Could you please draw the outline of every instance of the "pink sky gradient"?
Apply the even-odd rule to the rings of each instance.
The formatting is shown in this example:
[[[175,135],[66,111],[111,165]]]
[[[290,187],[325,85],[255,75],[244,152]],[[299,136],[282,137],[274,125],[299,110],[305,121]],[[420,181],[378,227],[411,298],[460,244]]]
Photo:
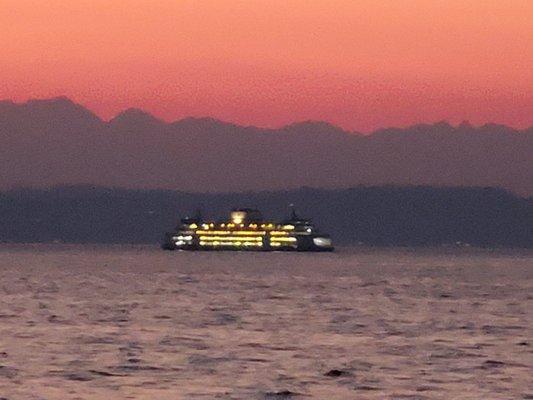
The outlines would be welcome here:
[[[456,123],[466,119],[475,124],[494,122],[521,128],[533,125],[533,0],[462,1],[418,0],[395,1],[355,0],[268,0],[263,1],[177,0],[0,0],[0,99],[24,100],[65,95],[93,110],[106,120],[128,107],[140,107],[168,121],[188,116],[209,116],[241,124],[275,127],[300,120],[325,120],[346,128],[368,132],[376,128],[445,120]]]

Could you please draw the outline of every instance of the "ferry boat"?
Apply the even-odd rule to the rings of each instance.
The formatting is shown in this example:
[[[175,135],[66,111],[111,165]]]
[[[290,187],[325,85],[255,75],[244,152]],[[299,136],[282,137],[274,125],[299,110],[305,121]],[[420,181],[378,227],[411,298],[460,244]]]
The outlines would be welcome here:
[[[232,210],[229,220],[218,222],[203,220],[200,215],[190,218],[183,218],[174,232],[166,233],[162,248],[166,250],[241,250],[264,251],[334,251],[330,236],[322,233],[307,219],[300,218],[293,209],[289,218],[281,222],[265,221],[258,210],[246,208]]]

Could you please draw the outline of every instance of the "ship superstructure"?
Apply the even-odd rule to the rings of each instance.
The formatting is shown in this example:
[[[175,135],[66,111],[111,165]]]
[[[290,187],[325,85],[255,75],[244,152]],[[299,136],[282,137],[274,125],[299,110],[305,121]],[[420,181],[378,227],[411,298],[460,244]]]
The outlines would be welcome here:
[[[203,220],[199,215],[182,219],[175,232],[167,233],[162,248],[169,250],[240,250],[273,251],[277,250],[290,251],[333,251],[333,246],[329,235],[320,233],[309,220],[298,217],[293,210],[289,218],[281,222],[265,221],[258,210],[246,208],[232,210],[229,220],[216,222]]]

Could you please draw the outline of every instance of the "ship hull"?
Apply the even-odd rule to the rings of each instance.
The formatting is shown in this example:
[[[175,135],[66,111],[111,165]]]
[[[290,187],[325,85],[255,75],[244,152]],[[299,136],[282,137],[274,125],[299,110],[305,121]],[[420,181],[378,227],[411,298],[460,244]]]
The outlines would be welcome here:
[[[254,252],[334,252],[334,247],[320,248],[319,247],[313,248],[288,248],[290,247],[282,248],[271,248],[251,249],[233,246],[221,246],[214,248],[203,247],[197,246],[184,246],[180,247],[164,244],[160,247],[164,250],[171,251],[197,251],[214,252],[221,251]]]
[[[323,236],[309,236],[295,237],[295,242],[284,244],[279,244],[274,246],[269,243],[268,238],[259,244],[254,246],[230,245],[212,245],[200,244],[200,241],[195,238],[188,243],[181,243],[176,237],[180,237],[179,233],[168,233],[160,247],[164,250],[173,251],[177,250],[186,251],[228,251],[261,252],[331,252],[335,250],[331,243],[329,237]]]

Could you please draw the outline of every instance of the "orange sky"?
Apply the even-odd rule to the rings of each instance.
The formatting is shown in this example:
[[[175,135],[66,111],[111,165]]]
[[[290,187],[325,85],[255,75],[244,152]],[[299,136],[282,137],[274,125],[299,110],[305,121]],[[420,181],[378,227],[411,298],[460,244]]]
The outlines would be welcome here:
[[[167,120],[191,116],[209,116],[243,124],[278,126],[295,121],[311,119],[326,120],[349,129],[368,131],[380,127],[446,120],[456,123],[466,119],[475,124],[494,122],[520,127],[533,126],[533,0],[503,0],[240,0],[0,0],[0,98],[19,100],[66,95],[107,119],[128,107],[139,107]]]

